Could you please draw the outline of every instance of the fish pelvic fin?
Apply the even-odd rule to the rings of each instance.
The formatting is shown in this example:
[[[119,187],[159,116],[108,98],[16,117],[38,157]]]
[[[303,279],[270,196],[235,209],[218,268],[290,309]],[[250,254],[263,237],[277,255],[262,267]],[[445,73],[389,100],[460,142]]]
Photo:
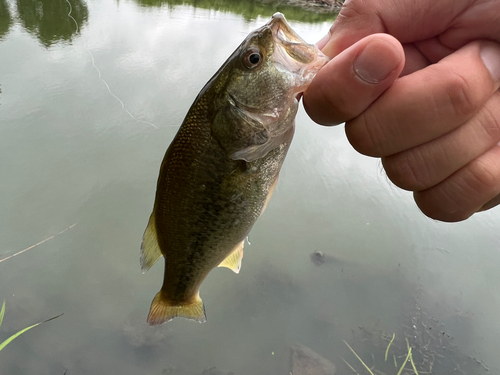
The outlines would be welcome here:
[[[174,304],[165,298],[163,290],[160,290],[155,297],[152,302],[149,314],[147,320],[148,324],[152,326],[158,325],[171,320],[176,317],[182,317],[200,322],[201,323],[206,322],[206,317],[204,305],[198,293],[192,303]]]
[[[219,267],[226,267],[230,269],[237,274],[238,274],[241,268],[241,264],[243,256],[243,254],[244,240],[238,244],[235,248],[218,266]]]
[[[157,261],[162,255],[158,242],[155,221],[155,215],[154,210],[151,215],[146,229],[144,233],[142,242],[141,247],[141,255],[140,259],[141,267],[143,273],[150,269]]]

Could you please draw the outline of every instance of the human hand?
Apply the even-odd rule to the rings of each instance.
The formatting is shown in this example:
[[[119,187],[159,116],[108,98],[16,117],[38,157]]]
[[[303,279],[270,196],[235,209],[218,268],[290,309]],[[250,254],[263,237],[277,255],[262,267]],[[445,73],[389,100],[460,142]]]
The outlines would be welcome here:
[[[500,204],[500,68],[500,2],[496,0],[471,1],[459,0],[347,0],[329,34],[317,44],[325,54],[333,58],[318,74],[304,94],[304,106],[310,117],[319,124],[333,125],[345,122],[347,138],[356,150],[368,156],[381,157],[387,175],[397,186],[414,192],[414,200],[425,215],[441,221],[461,221],[477,212]]]

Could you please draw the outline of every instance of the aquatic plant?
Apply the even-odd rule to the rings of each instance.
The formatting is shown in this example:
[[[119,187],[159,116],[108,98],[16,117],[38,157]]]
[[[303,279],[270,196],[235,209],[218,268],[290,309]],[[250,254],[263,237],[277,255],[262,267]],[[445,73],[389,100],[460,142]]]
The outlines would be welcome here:
[[[375,375],[421,375],[428,374],[451,375],[487,375],[491,373],[486,364],[481,359],[462,351],[454,341],[451,330],[443,323],[447,321],[455,322],[454,333],[459,332],[463,334],[472,330],[470,326],[473,322],[468,316],[467,312],[456,310],[456,315],[447,318],[444,322],[436,319],[436,314],[434,310],[429,311],[427,305],[422,305],[425,295],[419,287],[409,286],[408,300],[403,302],[402,319],[398,322],[396,331],[389,334],[376,324],[372,325],[358,325],[357,330],[352,330],[353,335],[346,349],[349,357],[339,358],[345,362],[339,364],[343,369],[342,374]],[[351,354],[356,357],[350,361]]]
[[[403,362],[396,375],[401,375],[406,366],[409,361],[412,367],[413,372],[415,375],[419,375],[412,357],[412,349],[407,338],[405,338],[407,346],[407,353],[406,357]],[[344,340],[344,342],[346,345],[355,356],[369,373],[371,375],[375,375],[371,368],[367,365],[349,344]],[[391,346],[395,338],[395,334],[393,334],[392,338],[389,343],[386,349],[385,354],[385,361],[387,361],[388,353]],[[359,374],[346,360],[342,358],[345,364],[354,372],[359,375]],[[394,364],[396,368],[398,367],[395,355],[394,358]],[[373,370],[379,374],[383,374],[381,371]]]
[[[0,344],[0,351],[1,351],[11,342],[16,338],[25,332],[41,324],[57,318],[64,314],[59,315],[44,321],[35,324],[25,328],[14,334],[2,342]],[[4,299],[0,313],[0,327],[1,327],[3,320],[5,312],[5,301]]]

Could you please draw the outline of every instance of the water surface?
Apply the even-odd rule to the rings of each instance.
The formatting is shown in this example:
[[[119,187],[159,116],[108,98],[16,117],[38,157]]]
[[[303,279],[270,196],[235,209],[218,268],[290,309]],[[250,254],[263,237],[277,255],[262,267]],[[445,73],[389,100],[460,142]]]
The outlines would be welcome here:
[[[213,270],[201,289],[209,321],[204,324],[178,319],[159,327],[148,327],[145,321],[151,301],[161,284],[164,269],[160,263],[143,276],[139,266],[139,245],[152,207],[158,171],[163,154],[199,90],[249,32],[265,23],[276,9],[252,3],[246,8],[237,6],[242,2],[90,1],[69,0],[74,20],[70,18],[68,1],[0,1],[0,251],[0,260],[41,242],[46,241],[0,264],[0,299],[6,298],[7,309],[0,340],[30,324],[64,312],[62,317],[23,334],[0,353],[2,374],[168,374],[197,375],[212,367],[239,375],[288,374],[289,346],[299,340],[343,369],[341,357],[359,366],[342,341],[348,341],[369,360],[374,350],[361,340],[362,330],[410,336],[404,326],[414,318],[444,332],[441,347],[451,353],[449,358],[471,356],[498,373],[499,321],[500,210],[495,209],[458,224],[437,223],[421,215],[409,194],[390,185],[377,160],[358,155],[347,142],[342,127],[324,128],[313,124],[302,110],[298,115],[296,135],[271,203],[252,231],[239,276],[226,269]],[[284,12],[297,32],[312,43],[327,33],[331,19],[284,8]],[[325,262],[317,266],[310,257],[315,250],[325,253]],[[479,365],[474,372],[485,373]]]

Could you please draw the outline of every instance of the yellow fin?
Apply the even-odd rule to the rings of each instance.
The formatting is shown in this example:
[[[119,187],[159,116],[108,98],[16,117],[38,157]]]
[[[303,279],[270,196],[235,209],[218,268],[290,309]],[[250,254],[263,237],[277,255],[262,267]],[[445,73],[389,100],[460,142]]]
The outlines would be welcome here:
[[[243,256],[243,252],[244,240],[238,244],[235,248],[218,266],[219,267],[226,267],[230,269],[237,274],[238,274],[241,268],[241,263]]]
[[[150,269],[162,255],[158,242],[157,237],[155,221],[154,216],[154,210],[151,215],[146,229],[144,233],[142,242],[141,247],[141,255],[140,259],[141,267],[143,273]]]
[[[161,289],[155,297],[152,302],[147,321],[150,326],[158,325],[171,320],[176,317],[182,317],[194,320],[202,323],[206,321],[205,309],[202,301],[198,293],[193,303],[178,305],[173,305],[164,297],[164,293]]]

